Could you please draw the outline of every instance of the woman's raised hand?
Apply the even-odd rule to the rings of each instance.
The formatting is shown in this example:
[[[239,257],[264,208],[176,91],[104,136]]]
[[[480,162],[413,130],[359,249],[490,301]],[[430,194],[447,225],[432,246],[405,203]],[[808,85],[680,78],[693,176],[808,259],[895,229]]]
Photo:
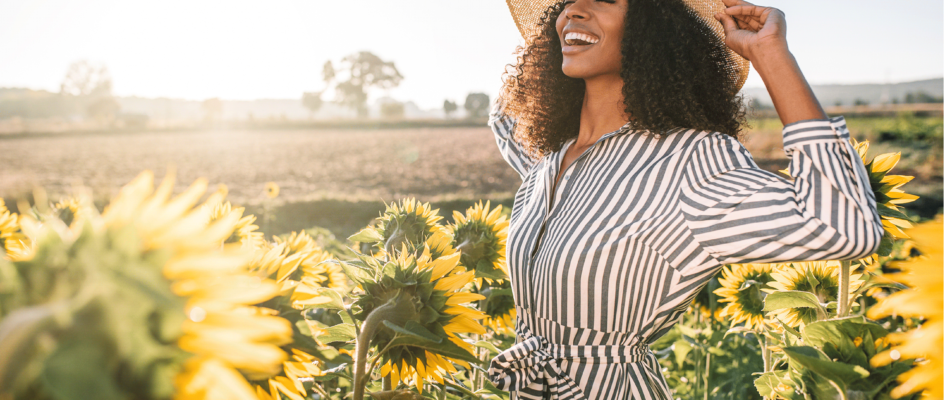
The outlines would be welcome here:
[[[786,36],[786,24],[784,15],[778,8],[757,6],[742,0],[722,0],[726,7],[725,11],[715,14],[715,18],[722,23],[725,34],[725,41],[727,46],[740,55],[750,61],[756,61],[756,57],[767,50],[787,51]]]

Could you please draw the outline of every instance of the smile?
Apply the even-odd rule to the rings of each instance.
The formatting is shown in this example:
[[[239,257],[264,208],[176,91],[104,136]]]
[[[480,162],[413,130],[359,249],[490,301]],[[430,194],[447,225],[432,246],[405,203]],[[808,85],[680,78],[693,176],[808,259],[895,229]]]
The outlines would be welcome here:
[[[594,35],[582,32],[576,32],[572,31],[570,32],[566,32],[564,36],[564,42],[562,46],[562,54],[566,55],[581,52],[587,50],[600,41],[600,38]]]

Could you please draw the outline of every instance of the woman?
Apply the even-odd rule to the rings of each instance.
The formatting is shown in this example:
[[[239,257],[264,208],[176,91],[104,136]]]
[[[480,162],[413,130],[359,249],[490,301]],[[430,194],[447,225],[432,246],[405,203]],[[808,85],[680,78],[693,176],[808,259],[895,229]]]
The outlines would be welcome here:
[[[489,380],[519,399],[671,399],[671,393],[648,346],[673,326],[698,292],[724,264],[805,260],[848,260],[866,257],[877,249],[883,230],[863,163],[851,145],[843,117],[827,119],[786,45],[784,16],[779,10],[736,0],[725,0],[714,21],[699,18],[691,6],[699,0],[568,0],[551,5],[535,22],[536,34],[528,42],[512,72],[508,73],[489,121],[504,159],[524,178],[512,210],[507,256],[517,313],[517,344],[492,359]],[[741,98],[736,95],[746,73],[729,49],[753,64],[764,81],[783,124],[784,150],[791,160],[792,183],[759,168],[737,138],[745,119]],[[724,41],[711,30],[713,22],[724,26]]]

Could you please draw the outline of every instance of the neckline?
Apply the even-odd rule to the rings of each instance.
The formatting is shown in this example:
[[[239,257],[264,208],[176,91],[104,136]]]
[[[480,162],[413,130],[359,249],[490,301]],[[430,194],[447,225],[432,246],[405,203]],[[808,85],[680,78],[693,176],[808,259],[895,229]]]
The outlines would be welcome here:
[[[619,128],[613,131],[604,134],[588,147],[588,150],[596,145],[603,140],[610,137],[620,134],[635,132],[639,130],[631,130],[629,126],[630,122],[628,122]],[[563,160],[563,153],[569,147],[575,143],[578,137],[576,136],[570,138],[562,144],[561,148],[555,153],[561,155]],[[559,163],[559,169],[560,167],[560,161]]]

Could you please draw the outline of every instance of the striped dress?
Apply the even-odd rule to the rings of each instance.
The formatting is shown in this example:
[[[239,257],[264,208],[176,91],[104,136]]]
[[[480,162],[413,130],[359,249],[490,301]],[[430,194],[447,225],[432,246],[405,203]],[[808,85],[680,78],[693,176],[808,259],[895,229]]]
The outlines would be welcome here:
[[[748,151],[733,137],[716,132],[679,129],[660,138],[624,127],[604,135],[567,168],[555,192],[551,193],[564,154],[575,138],[561,149],[538,160],[529,159],[513,136],[516,121],[502,112],[502,102],[495,102],[488,121],[503,157],[524,179],[514,198],[507,245],[507,258],[516,309],[516,344],[492,359],[488,378],[500,389],[510,391],[514,399],[672,399],[672,393],[649,346],[678,321],[697,293],[725,264],[756,262],[762,263],[807,260],[848,260],[866,257],[878,248],[883,230],[864,164],[850,143],[844,117],[794,122],[783,128],[784,151],[791,159],[789,169],[793,182],[759,168]]]

